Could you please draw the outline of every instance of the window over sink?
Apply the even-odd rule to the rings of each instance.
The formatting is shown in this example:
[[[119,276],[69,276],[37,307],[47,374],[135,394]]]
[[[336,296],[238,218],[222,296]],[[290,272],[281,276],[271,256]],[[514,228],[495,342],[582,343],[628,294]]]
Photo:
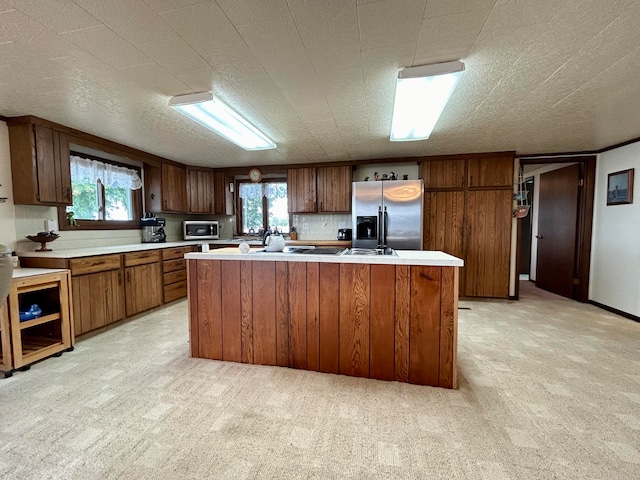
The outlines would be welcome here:
[[[102,158],[95,157],[88,154],[71,151],[70,158],[70,163],[73,205],[59,208],[59,224],[62,230],[73,228],[88,229],[115,229],[138,228],[141,216],[142,192],[141,168]]]
[[[289,219],[287,199],[287,180],[269,179],[260,183],[238,182],[239,212],[240,218],[238,224],[242,226],[242,233],[247,234],[258,231],[263,228],[275,228],[284,233],[289,233]]]

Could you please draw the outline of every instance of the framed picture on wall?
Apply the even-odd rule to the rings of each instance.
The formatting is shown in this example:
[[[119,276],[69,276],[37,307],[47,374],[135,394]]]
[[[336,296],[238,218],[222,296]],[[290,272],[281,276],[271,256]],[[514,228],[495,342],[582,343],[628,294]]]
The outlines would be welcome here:
[[[633,188],[634,168],[608,174],[607,193],[607,205],[629,204],[633,203]]]

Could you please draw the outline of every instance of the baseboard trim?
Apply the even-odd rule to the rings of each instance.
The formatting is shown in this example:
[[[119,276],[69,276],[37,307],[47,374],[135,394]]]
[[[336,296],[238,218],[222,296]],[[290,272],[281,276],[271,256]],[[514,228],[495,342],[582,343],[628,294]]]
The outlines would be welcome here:
[[[596,306],[605,310],[616,314],[640,323],[640,317],[617,309],[600,303],[593,300],[589,300],[589,304],[590,303]]]

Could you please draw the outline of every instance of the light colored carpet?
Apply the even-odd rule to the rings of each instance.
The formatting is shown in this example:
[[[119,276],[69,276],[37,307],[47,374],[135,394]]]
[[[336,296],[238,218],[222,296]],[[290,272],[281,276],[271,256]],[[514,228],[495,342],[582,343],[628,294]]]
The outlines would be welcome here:
[[[0,479],[138,479],[346,478],[579,479],[640,479],[640,324],[593,307],[548,294],[523,282],[522,301],[461,301],[459,341],[460,389],[456,391],[286,369],[191,359],[188,355],[187,305],[184,300],[78,343],[75,351],[38,363],[29,370],[0,381]]]

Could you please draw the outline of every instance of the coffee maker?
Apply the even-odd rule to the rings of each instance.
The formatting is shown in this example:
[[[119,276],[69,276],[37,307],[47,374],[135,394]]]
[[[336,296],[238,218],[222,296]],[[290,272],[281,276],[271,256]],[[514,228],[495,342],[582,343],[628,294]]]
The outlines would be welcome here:
[[[151,213],[146,213],[142,219],[141,217],[142,239],[142,243],[161,243],[166,242],[166,235],[164,229],[166,222],[165,218],[156,217]]]

